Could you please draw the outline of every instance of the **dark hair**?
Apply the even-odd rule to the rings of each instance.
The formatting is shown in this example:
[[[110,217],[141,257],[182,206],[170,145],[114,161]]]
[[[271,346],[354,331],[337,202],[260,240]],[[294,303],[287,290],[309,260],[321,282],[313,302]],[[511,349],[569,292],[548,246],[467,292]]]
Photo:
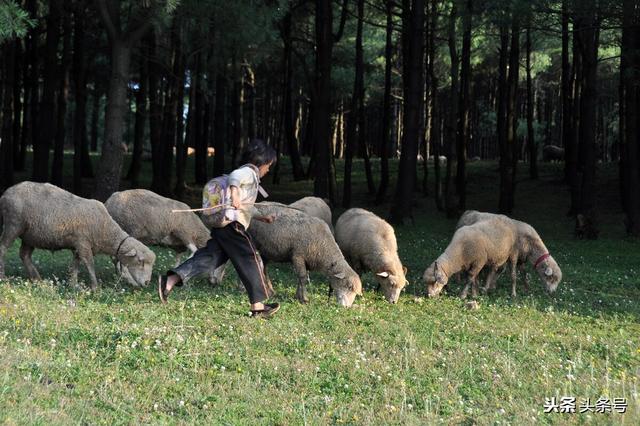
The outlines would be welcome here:
[[[242,163],[245,164],[249,163],[259,167],[268,164],[275,164],[277,160],[277,154],[273,147],[269,146],[262,139],[254,139],[249,142],[242,155]]]

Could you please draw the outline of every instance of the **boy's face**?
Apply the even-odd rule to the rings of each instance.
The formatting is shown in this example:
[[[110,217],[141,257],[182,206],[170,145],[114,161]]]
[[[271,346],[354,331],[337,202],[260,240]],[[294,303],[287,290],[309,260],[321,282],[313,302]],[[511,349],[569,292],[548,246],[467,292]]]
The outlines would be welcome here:
[[[260,178],[264,177],[269,171],[270,167],[271,167],[272,163],[268,163],[258,167],[259,171]]]

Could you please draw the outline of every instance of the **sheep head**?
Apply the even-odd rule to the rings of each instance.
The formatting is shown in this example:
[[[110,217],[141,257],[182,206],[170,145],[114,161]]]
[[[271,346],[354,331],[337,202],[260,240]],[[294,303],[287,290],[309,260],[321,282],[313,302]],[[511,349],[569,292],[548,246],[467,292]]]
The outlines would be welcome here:
[[[344,307],[350,307],[353,303],[357,295],[362,295],[362,284],[359,276],[345,263],[346,267],[339,271],[335,271],[329,276],[331,288],[332,288],[338,304]]]
[[[426,283],[427,293],[429,297],[434,297],[440,294],[440,293],[449,280],[445,272],[443,271],[441,266],[439,266],[437,261],[434,261],[425,271],[423,275],[423,279]]]
[[[402,268],[395,268],[388,266],[376,273],[376,279],[380,285],[386,299],[390,303],[396,303],[398,300],[401,292],[408,283],[406,276],[407,269],[404,265]]]
[[[121,266],[119,269],[123,278],[135,287],[145,286],[150,282],[153,268],[156,258],[156,254],[143,244],[134,238],[128,238],[122,244],[119,251],[116,254],[116,260]]]
[[[545,285],[546,289],[549,293],[553,293],[557,288],[562,278],[562,274],[561,270],[556,262],[550,255],[536,266],[536,270],[539,276]]]

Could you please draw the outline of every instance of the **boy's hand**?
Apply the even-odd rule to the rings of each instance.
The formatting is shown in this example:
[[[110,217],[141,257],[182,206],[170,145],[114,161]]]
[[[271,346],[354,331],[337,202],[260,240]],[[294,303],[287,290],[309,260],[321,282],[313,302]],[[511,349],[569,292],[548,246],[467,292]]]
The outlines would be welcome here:
[[[238,193],[238,188],[235,186],[231,186],[230,188],[231,206],[235,209],[239,209],[241,206],[241,202],[240,197]]]

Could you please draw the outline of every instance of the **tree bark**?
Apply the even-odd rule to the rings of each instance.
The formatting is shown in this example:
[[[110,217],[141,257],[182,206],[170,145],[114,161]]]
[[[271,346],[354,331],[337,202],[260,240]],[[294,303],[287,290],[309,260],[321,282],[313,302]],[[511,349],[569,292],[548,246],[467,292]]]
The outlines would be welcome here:
[[[565,176],[564,178],[566,182],[570,182],[570,171],[568,159],[570,155],[570,150],[574,144],[572,140],[573,135],[571,110],[573,101],[571,95],[571,67],[569,61],[569,23],[568,0],[562,0],[562,70],[561,86],[562,108],[562,144],[565,149],[565,165],[564,170]]]
[[[102,21],[107,30],[111,53],[111,74],[109,83],[108,96],[105,118],[105,137],[102,147],[102,152],[95,183],[94,198],[103,201],[119,188],[122,171],[124,149],[122,142],[123,133],[125,129],[125,115],[127,111],[127,86],[129,79],[131,52],[132,47],[149,31],[153,22],[153,17],[147,15],[145,23],[140,23],[140,19],[131,18],[130,22],[138,24],[136,28],[122,31],[120,27],[120,0],[96,0]]]
[[[148,49],[143,49],[142,57],[139,66],[140,70],[139,73],[138,88],[135,92],[135,102],[136,108],[134,130],[134,140],[132,157],[127,177],[131,182],[131,187],[135,188],[139,187],[139,181],[142,165],[142,157],[144,145],[144,141],[146,122],[148,114],[147,108],[148,80],[148,62],[146,58],[148,55]]]
[[[186,69],[186,59],[182,53],[181,59],[182,63],[181,72],[178,76],[179,80],[177,91],[177,103],[175,112],[177,120],[176,125],[176,171],[175,196],[179,199],[183,199],[186,188],[186,181],[185,183],[186,173],[187,145],[185,140],[184,129],[185,131],[184,108],[185,89]]]
[[[73,78],[75,97],[75,110],[73,124],[73,138],[74,146],[73,169],[73,186],[75,194],[83,194],[83,189],[82,181],[85,157],[83,154],[87,151],[86,115],[87,93],[87,65],[85,47],[85,25],[86,7],[84,2],[78,2],[75,6],[74,12],[73,65]]]
[[[458,114],[458,103],[454,101],[449,103],[449,113],[446,122],[445,149],[445,153],[447,160],[446,164],[445,185],[445,208],[447,217],[453,217],[457,216],[457,204],[454,203],[451,185],[452,171],[454,158],[453,149],[453,143],[456,139],[456,126]],[[448,42],[451,66],[450,71],[451,86],[450,89],[450,100],[456,100],[459,96],[459,59],[456,44],[456,30],[457,10],[456,3],[453,2],[448,24]]]
[[[283,99],[284,105],[284,136],[292,167],[293,177],[295,181],[299,181],[305,178],[305,175],[296,138],[295,129],[295,122],[294,118],[295,112],[293,108],[293,93],[294,89],[293,80],[292,36],[292,19],[290,10],[283,19],[282,28],[282,36],[284,44],[284,62],[285,78]]]
[[[53,161],[51,174],[52,178],[52,183],[58,186],[62,186],[63,180],[64,156],[64,149],[66,134],[66,128],[65,123],[69,91],[69,73],[71,62],[71,16],[69,11],[63,8],[63,47],[62,60],[58,71],[59,79],[59,88],[56,113],[57,119]]]
[[[626,228],[628,233],[635,237],[640,237],[640,128],[638,124],[638,114],[640,110],[640,52],[638,48],[640,41],[640,18],[638,10],[640,5],[638,0],[623,0],[623,20],[620,75],[621,83],[621,115],[620,138],[622,142],[621,159],[620,166],[622,170],[622,197],[626,215]]]
[[[214,137],[215,151],[213,176],[219,176],[225,173],[225,108],[226,102],[227,80],[225,76],[219,71],[216,78],[216,85],[214,123]]]
[[[585,23],[579,36],[583,63],[583,89],[580,107],[580,140],[584,147],[584,160],[581,187],[581,202],[578,214],[582,215],[584,222],[578,224],[580,232],[588,239],[596,239],[599,232],[596,223],[596,163],[597,151],[596,128],[597,119],[596,112],[598,103],[597,84],[597,74],[599,35],[599,23],[597,15],[597,5],[595,0],[585,0],[581,5]]]
[[[403,0],[403,31],[402,35],[403,49],[403,79],[405,106],[404,120],[403,125],[404,129],[395,202],[391,209],[391,221],[395,223],[402,223],[408,218],[413,218],[412,214],[418,147],[420,135],[420,106],[423,101],[423,69],[424,10],[424,0]]]
[[[385,53],[385,65],[384,82],[382,130],[380,145],[381,178],[376,199],[376,205],[385,201],[389,183],[389,157],[392,137],[391,130],[391,117],[392,113],[391,96],[391,78],[392,64],[393,42],[393,1],[385,0],[386,12],[386,30]]]
[[[0,147],[0,189],[5,189],[13,185],[14,181],[14,160],[13,145],[15,142],[13,139],[13,122],[14,116],[13,112],[14,102],[13,96],[15,73],[15,65],[16,41],[10,41],[5,43],[2,49],[3,61],[2,77],[1,79],[2,86],[0,89],[2,104],[2,119]]]
[[[335,203],[335,194],[331,192],[332,180],[330,162],[331,132],[330,107],[331,83],[331,63],[334,38],[332,31],[333,16],[331,0],[316,0],[315,26],[316,46],[315,89],[311,100],[316,102],[312,110],[314,115],[313,124],[313,145],[315,166],[314,195],[323,198],[328,198]]]
[[[466,208],[466,164],[467,148],[469,144],[470,138],[469,118],[470,112],[470,91],[471,69],[470,61],[471,57],[471,51],[472,0],[466,0],[463,18],[463,34],[460,81],[459,108],[458,128],[456,140],[457,173],[456,178],[456,187],[458,198],[458,210],[463,212]]]
[[[430,108],[431,112],[429,138],[431,145],[434,161],[434,192],[437,210],[444,211],[442,188],[441,171],[439,158],[441,151],[441,142],[440,121],[438,97],[438,82],[435,70],[435,66],[436,52],[435,45],[438,15],[437,10],[437,0],[432,0],[430,14],[430,28],[428,36],[428,54],[429,58],[427,71],[429,76],[430,98]],[[424,158],[426,164],[429,158]]]
[[[46,42],[45,65],[43,79],[43,90],[38,119],[38,130],[37,142],[33,147],[34,152],[33,163],[33,170],[32,179],[37,182],[45,182],[49,180],[49,153],[52,140],[55,135],[55,92],[56,88],[58,63],[57,54],[60,35],[60,21],[62,4],[61,0],[51,0],[49,3],[49,13],[47,19],[47,33]]]
[[[527,143],[529,154],[529,174],[531,179],[538,179],[537,154],[537,146],[535,140],[533,124],[534,106],[534,100],[532,84],[531,69],[531,39],[530,35],[531,29],[530,21],[526,29],[526,75],[527,97]]]
[[[357,0],[357,22],[355,46],[355,75],[351,105],[347,120],[346,150],[344,175],[343,198],[343,208],[350,208],[352,200],[352,183],[351,178],[352,166],[352,162],[355,151],[356,143],[361,141],[364,132],[363,119],[360,118],[364,114],[363,107],[364,83],[364,69],[362,39],[364,8],[364,0]],[[369,175],[367,177],[369,181]]]
[[[573,53],[572,77],[571,84],[572,88],[571,123],[571,130],[572,134],[569,140],[570,144],[565,146],[565,155],[566,167],[568,171],[570,188],[571,202],[568,216],[575,216],[578,212],[581,203],[580,198],[580,178],[579,173],[580,157],[579,136],[581,119],[580,114],[580,106],[582,93],[583,65],[582,56],[580,53],[580,48],[579,35],[584,25],[582,18],[574,13],[572,49]]]
[[[205,107],[205,90],[204,71],[206,68],[206,57],[204,53],[200,53],[197,63],[195,75],[192,77],[196,82],[195,97],[194,126],[194,136],[192,140],[193,146],[195,150],[195,179],[197,184],[204,185],[207,181],[207,141],[205,137],[205,118],[206,114]]]

